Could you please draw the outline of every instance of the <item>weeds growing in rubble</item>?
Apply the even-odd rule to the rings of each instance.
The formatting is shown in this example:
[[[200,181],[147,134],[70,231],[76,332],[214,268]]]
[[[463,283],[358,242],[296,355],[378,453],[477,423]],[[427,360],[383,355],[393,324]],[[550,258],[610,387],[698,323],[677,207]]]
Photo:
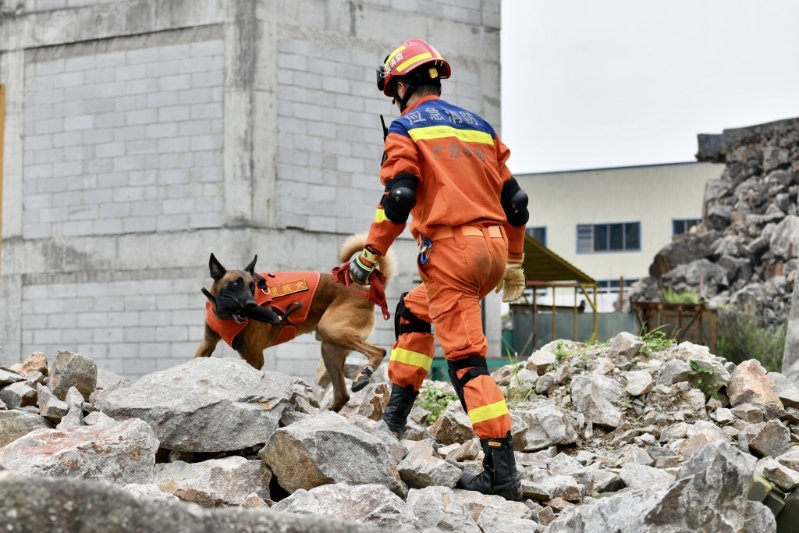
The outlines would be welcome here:
[[[666,326],[661,326],[653,330],[642,334],[641,338],[643,345],[640,350],[640,353],[647,358],[655,353],[666,349],[672,346],[676,343],[675,339],[668,336],[663,329]]]
[[[558,342],[556,346],[555,354],[558,362],[559,362],[571,355],[563,346],[564,343]]]
[[[663,289],[663,297],[666,303],[673,304],[699,304],[699,297],[698,293],[695,289],[683,292],[676,292],[670,286]]]
[[[518,354],[511,354],[510,350],[506,346],[506,356],[512,368],[513,376],[505,394],[507,403],[513,406],[528,399],[533,392],[532,388],[526,388],[519,376]]]
[[[457,401],[458,397],[452,394],[448,394],[442,390],[431,387],[427,387],[421,391],[419,398],[419,406],[424,409],[431,412],[427,419],[427,423],[432,424],[436,421],[444,409],[453,401]]]
[[[702,391],[706,398],[714,398],[718,399],[718,389],[726,384],[720,380],[718,374],[714,369],[702,367],[694,360],[689,361],[691,369],[689,374],[691,385],[696,388]]]

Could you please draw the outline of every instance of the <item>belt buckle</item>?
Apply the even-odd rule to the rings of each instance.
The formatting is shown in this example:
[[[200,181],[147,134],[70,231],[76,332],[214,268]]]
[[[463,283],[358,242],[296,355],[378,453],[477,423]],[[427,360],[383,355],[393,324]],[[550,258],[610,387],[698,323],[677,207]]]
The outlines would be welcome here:
[[[429,261],[430,253],[433,245],[432,241],[428,237],[422,236],[421,242],[419,246],[419,261],[420,265],[425,265]]]

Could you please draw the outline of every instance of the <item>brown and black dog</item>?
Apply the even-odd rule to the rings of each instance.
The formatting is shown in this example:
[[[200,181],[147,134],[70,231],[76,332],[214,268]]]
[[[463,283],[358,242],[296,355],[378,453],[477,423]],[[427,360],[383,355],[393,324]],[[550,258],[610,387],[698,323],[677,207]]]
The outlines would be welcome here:
[[[220,324],[239,328],[230,345],[254,368],[261,369],[264,363],[263,350],[299,335],[315,331],[317,340],[321,341],[322,358],[334,389],[334,398],[329,408],[337,412],[350,399],[344,379],[344,366],[347,355],[353,350],[364,354],[369,362],[353,383],[353,390],[357,391],[366,386],[373,371],[377,369],[385,356],[386,350],[366,342],[373,330],[375,322],[374,302],[354,292],[360,289],[355,283],[351,289],[337,282],[332,274],[309,272],[266,274],[262,276],[254,272],[257,257],[242,270],[226,270],[212,253],[208,264],[213,282],[209,292],[204,290],[209,301],[204,338],[194,357],[210,357],[222,337],[218,332]],[[307,290],[309,285],[301,275],[311,275],[311,286],[318,282],[309,305],[299,313],[295,301],[282,309],[277,305],[279,301],[289,302],[283,296]],[[363,249],[366,235],[358,234],[349,237],[342,246],[339,259],[343,264]],[[221,312],[219,308],[232,309],[229,305],[217,305],[221,297],[234,301],[233,308],[259,312],[263,316],[257,320],[244,318],[240,312]],[[395,269],[395,259],[390,251],[377,265],[385,276],[387,284]],[[298,278],[295,284],[299,289],[293,291],[291,283],[280,286],[270,284],[270,279],[280,279]],[[255,293],[262,290],[270,300],[258,306]],[[301,321],[291,319],[298,316],[305,319]],[[213,321],[217,332],[208,323]],[[289,332],[286,328],[296,328]],[[365,297],[367,288],[362,291]]]

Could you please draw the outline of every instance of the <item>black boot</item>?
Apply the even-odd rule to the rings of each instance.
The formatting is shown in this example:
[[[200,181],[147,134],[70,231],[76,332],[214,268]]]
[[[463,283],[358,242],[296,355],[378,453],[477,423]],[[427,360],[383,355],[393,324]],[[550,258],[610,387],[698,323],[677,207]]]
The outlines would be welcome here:
[[[382,417],[390,429],[399,440],[403,437],[408,416],[413,407],[415,399],[418,395],[418,391],[414,391],[412,386],[402,387],[396,384],[392,384],[392,390],[389,400]]]
[[[498,495],[512,501],[519,501],[522,495],[521,484],[516,471],[516,464],[514,455],[512,438],[510,432],[503,439],[480,439],[484,454],[483,466],[484,470],[480,475],[476,475],[464,472],[457,484],[457,488],[475,491],[488,495]]]

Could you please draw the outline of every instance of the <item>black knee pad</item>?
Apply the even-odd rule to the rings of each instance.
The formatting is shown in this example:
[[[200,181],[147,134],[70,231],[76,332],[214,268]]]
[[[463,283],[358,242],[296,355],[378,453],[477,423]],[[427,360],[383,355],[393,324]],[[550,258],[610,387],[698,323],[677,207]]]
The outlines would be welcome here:
[[[447,361],[449,374],[451,382],[460,400],[464,410],[468,412],[466,405],[463,391],[466,384],[479,375],[490,375],[485,358],[480,356],[469,356],[465,358],[455,361]],[[458,378],[457,372],[465,368],[471,368],[462,377]]]
[[[401,294],[396,310],[394,322],[395,328],[395,337],[398,341],[399,336],[403,334],[414,332],[431,333],[431,324],[422,320],[414,314],[405,306],[404,299],[408,292]],[[402,323],[401,318],[406,320],[408,323]]]

